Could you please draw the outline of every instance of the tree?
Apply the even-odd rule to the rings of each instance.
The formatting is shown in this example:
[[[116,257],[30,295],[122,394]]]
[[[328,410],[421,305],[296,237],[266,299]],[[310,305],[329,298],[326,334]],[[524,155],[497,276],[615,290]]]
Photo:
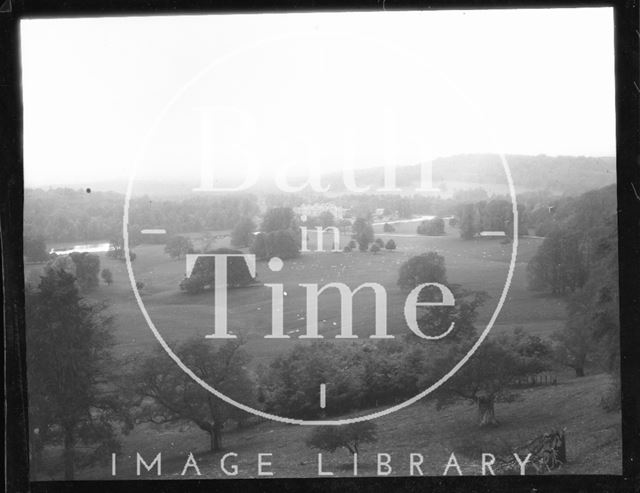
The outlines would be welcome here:
[[[261,231],[265,233],[282,230],[293,229],[295,226],[295,216],[293,210],[289,207],[275,207],[277,208],[272,208],[267,211],[263,219],[261,226]]]
[[[423,235],[436,236],[445,234],[445,224],[443,219],[439,217],[432,218],[434,219],[422,221],[417,228],[417,233]]]
[[[89,290],[99,286],[99,280],[98,276],[100,272],[100,259],[98,255],[92,254],[85,252],[72,252],[69,256],[75,265],[75,276],[79,285],[82,290]]]
[[[101,276],[103,280],[107,285],[111,285],[113,282],[113,277],[112,273],[108,268],[104,268],[101,272]]]
[[[372,243],[370,250],[373,254],[377,254],[381,249],[379,245],[380,244],[375,243],[373,245]]]
[[[529,262],[527,268],[530,288],[536,290],[549,290],[552,294],[561,296],[569,294],[583,285],[587,277],[587,270],[580,247],[580,240],[578,235],[566,229],[557,227],[547,235],[534,256]]]
[[[251,246],[251,252],[255,255],[257,259],[268,259],[268,251],[266,237],[266,233],[258,233],[255,237],[253,244]]]
[[[547,356],[552,350],[547,346],[542,355],[531,350],[531,346],[541,345],[540,339],[525,339],[521,336],[504,336],[484,341],[466,364],[435,393],[438,409],[460,398],[472,401],[477,405],[480,427],[499,425],[495,413],[495,402],[508,402],[514,400],[518,395],[509,388],[515,379],[547,370],[549,366]],[[472,340],[467,340],[463,343],[450,345],[448,352],[434,362],[434,375],[441,375],[467,353]]]
[[[117,424],[124,423],[125,434],[130,428],[122,401],[112,387],[115,364],[112,355],[113,340],[111,332],[112,317],[105,315],[106,304],[88,304],[79,294],[73,275],[62,270],[48,269],[37,289],[29,289],[25,294],[27,341],[27,360],[29,404],[29,419],[32,450],[32,464],[36,470],[42,466],[42,451],[45,445],[63,443],[64,479],[72,480],[77,467],[108,459],[111,452],[118,451]]]
[[[107,257],[118,260],[125,261],[125,256],[124,243],[122,237],[114,236],[110,241],[110,247],[107,253]],[[129,254],[132,262],[136,259],[136,255],[134,251],[130,249]]]
[[[409,291],[420,284],[427,283],[435,283],[446,284],[446,270],[444,257],[435,252],[428,252],[413,257],[402,264],[399,271],[398,286],[404,291]]]
[[[384,223],[383,227],[383,231],[386,233],[390,233],[395,232],[395,227],[392,225],[388,223]]]
[[[236,225],[232,231],[231,236],[231,242],[232,246],[237,247],[245,247],[250,245],[253,235],[253,233],[256,228],[255,224],[253,222],[250,218],[242,218]]]
[[[299,256],[299,246],[292,230],[279,230],[277,231],[272,231],[266,235],[267,254],[267,258],[278,257],[284,260],[297,257]]]
[[[179,286],[181,290],[186,292],[188,294],[193,295],[198,294],[204,291],[205,287],[205,282],[202,276],[191,276],[189,277],[185,277],[181,282]]]
[[[41,262],[49,259],[49,254],[48,254],[44,236],[40,235],[34,236],[25,236],[23,241],[24,255],[27,260],[33,262]]]
[[[173,362],[162,348],[157,348],[155,352],[143,358],[137,357],[134,365],[131,392],[137,396],[136,421],[141,422],[149,422],[159,424],[192,422],[209,435],[211,451],[216,452],[222,448],[221,438],[225,422],[238,414],[236,408],[218,398],[202,387]],[[174,352],[197,376],[214,388],[233,399],[251,406],[255,405],[254,399],[255,389],[246,367],[249,357],[241,347],[243,341],[228,341],[217,349],[209,344],[204,344],[202,338],[196,337],[173,346]]]
[[[172,259],[177,259],[184,258],[187,253],[194,253],[193,245],[190,239],[183,236],[173,236],[167,240],[164,250]]]
[[[190,276],[182,280],[180,284],[180,289],[188,294],[195,294],[201,292],[206,287],[213,287],[215,280],[215,257],[198,257],[195,263]],[[246,286],[254,282],[255,278],[251,274],[244,258],[240,257],[229,257],[227,260],[227,276],[226,283],[228,288],[238,288]],[[225,248],[220,248],[205,253],[212,254],[241,254],[241,251]]]
[[[467,203],[462,205],[459,213],[460,221],[460,234],[463,239],[468,240],[473,238],[481,231],[480,216],[477,205],[472,203]]]
[[[352,225],[353,236],[358,245],[360,251],[367,251],[370,243],[374,241],[374,231],[372,226],[370,222],[363,218],[359,216],[354,222],[353,227]]]
[[[396,244],[394,240],[393,239],[389,239],[385,245],[385,249],[392,251],[396,249]]]
[[[328,211],[323,211],[318,217],[321,226],[324,228],[330,227],[335,225],[335,217],[332,212]]]
[[[339,448],[345,447],[352,455],[359,453],[359,447],[365,443],[373,443],[377,441],[377,434],[376,425],[370,421],[363,421],[340,426],[321,426],[313,428],[306,440],[306,444],[308,447],[326,451],[333,453]]]
[[[323,412],[334,415],[343,414],[359,407],[362,395],[367,390],[363,387],[361,366],[358,361],[359,352],[348,346],[342,346],[328,342],[321,341],[308,345],[299,344],[277,357],[262,375],[261,387],[264,391],[265,408],[272,413],[300,418],[316,418]],[[318,389],[321,384],[325,384],[332,405],[323,410],[318,405]]]

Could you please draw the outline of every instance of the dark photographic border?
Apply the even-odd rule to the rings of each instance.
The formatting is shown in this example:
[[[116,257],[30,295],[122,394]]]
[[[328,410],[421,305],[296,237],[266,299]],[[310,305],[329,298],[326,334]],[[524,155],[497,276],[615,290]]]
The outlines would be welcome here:
[[[3,354],[5,402],[5,491],[18,492],[130,491],[237,491],[354,491],[513,491],[544,492],[595,491],[599,492],[640,491],[640,366],[636,358],[640,353],[640,137],[639,13],[638,1],[633,0],[577,2],[564,1],[551,4],[516,1],[376,0],[353,2],[330,0],[244,0],[240,1],[170,0],[0,0],[0,187],[0,239],[5,346]],[[23,222],[23,181],[22,108],[19,26],[21,19],[38,18],[269,12],[282,12],[518,8],[548,8],[552,7],[614,7],[618,220],[620,279],[623,464],[623,476],[591,475],[561,475],[509,477],[413,477],[316,479],[194,480],[73,481],[29,482],[24,316],[24,278],[22,248]]]

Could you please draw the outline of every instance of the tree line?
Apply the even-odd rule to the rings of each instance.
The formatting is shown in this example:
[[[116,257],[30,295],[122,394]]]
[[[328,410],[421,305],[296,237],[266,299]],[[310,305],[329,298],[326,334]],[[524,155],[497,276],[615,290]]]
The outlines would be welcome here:
[[[574,369],[577,376],[583,376],[588,366],[611,372],[619,384],[619,303],[617,237],[617,206],[616,189],[614,185],[588,192],[575,199],[566,201],[554,212],[547,236],[528,265],[530,289],[566,300],[568,319],[563,329],[554,335],[559,346],[559,358],[568,366]],[[613,398],[619,403],[619,396]]]

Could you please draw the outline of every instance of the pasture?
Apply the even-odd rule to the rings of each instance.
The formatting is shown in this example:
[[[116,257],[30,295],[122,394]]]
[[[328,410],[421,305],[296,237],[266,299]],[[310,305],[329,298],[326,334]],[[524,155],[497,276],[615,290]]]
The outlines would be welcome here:
[[[379,443],[364,447],[359,462],[359,475],[375,475],[375,453],[389,453],[392,457],[393,475],[408,475],[408,455],[413,452],[425,455],[423,474],[441,475],[450,453],[455,452],[464,474],[478,474],[481,452],[502,453],[511,446],[518,446],[553,426],[567,428],[569,462],[558,473],[621,473],[620,413],[606,413],[598,404],[610,381],[603,374],[577,379],[568,371],[559,375],[558,385],[523,390],[520,400],[495,405],[500,426],[494,430],[477,429],[476,406],[461,402],[439,411],[429,399],[377,420]],[[388,325],[390,334],[409,333],[403,315],[405,296],[396,285],[400,265],[414,255],[435,250],[446,258],[448,280],[470,290],[484,290],[492,297],[481,310],[477,326],[483,328],[494,311],[505,282],[512,248],[496,239],[461,241],[457,230],[447,226],[447,234],[439,237],[416,236],[414,223],[397,224],[395,233],[384,234],[381,226],[375,227],[377,237],[396,240],[397,251],[304,253],[297,259],[285,261],[282,272],[270,272],[265,261],[257,263],[257,278],[260,283],[284,283],[284,328],[291,340],[264,340],[271,327],[271,292],[265,285],[230,290],[228,297],[229,331],[244,336],[252,367],[267,363],[277,354],[301,342],[297,338],[305,329],[306,292],[298,283],[344,282],[352,289],[364,282],[378,282],[386,288],[388,299]],[[193,426],[138,425],[130,435],[122,437],[123,449],[118,456],[118,479],[135,478],[135,453],[140,452],[148,461],[162,451],[164,478],[178,478],[189,452],[195,453],[203,477],[225,477],[218,464],[224,453],[236,452],[241,477],[257,477],[257,453],[270,452],[275,477],[317,476],[317,453],[303,444],[310,428],[255,420],[247,428],[227,430],[222,439],[223,453],[209,453],[207,435]],[[172,342],[213,332],[213,295],[210,291],[192,297],[179,291],[178,285],[185,275],[185,260],[171,260],[160,245],[141,245],[135,248],[138,257],[133,264],[136,280],[145,282],[141,294],[148,312],[163,337]],[[510,290],[491,334],[523,328],[529,333],[547,337],[564,324],[565,306],[560,300],[528,291],[526,266],[543,239],[521,238]],[[109,286],[102,284],[87,296],[108,302],[115,317],[116,354],[120,356],[149,351],[158,345],[135,301],[124,263],[101,255],[101,268],[110,268],[115,282]],[[337,292],[322,293],[319,304],[319,333],[330,340],[339,332],[340,316]],[[354,297],[354,333],[364,342],[373,331],[373,294],[364,290]],[[344,449],[332,454],[324,453],[325,468],[338,476],[351,476],[350,456]],[[110,479],[110,466],[98,466],[82,471],[79,478]],[[228,239],[219,240],[210,247],[228,246]],[[49,462],[53,471],[58,457],[52,453]],[[351,240],[346,233],[341,239],[341,248]],[[218,343],[202,338],[202,344]],[[332,245],[328,234],[324,245]],[[201,235],[190,235],[197,242]]]
[[[262,283],[283,283],[285,293],[283,314],[285,334],[291,337],[287,340],[264,340],[271,327],[271,290],[264,285],[230,290],[228,296],[228,323],[230,332],[243,336],[247,342],[245,349],[252,355],[254,364],[266,363],[276,354],[300,342],[297,337],[306,331],[306,291],[299,283],[316,283],[320,286],[332,282],[343,282],[353,289],[362,283],[377,282],[385,287],[387,294],[387,317],[389,333],[397,335],[409,333],[403,313],[406,296],[397,286],[398,271],[401,264],[413,256],[430,251],[436,251],[445,257],[449,283],[461,284],[466,289],[486,291],[491,297],[480,311],[478,326],[484,327],[494,311],[505,283],[512,245],[504,245],[497,239],[462,241],[456,229],[448,228],[446,236],[430,237],[415,235],[415,223],[396,224],[396,233],[384,234],[381,227],[376,227],[376,236],[386,241],[392,237],[398,246],[396,251],[335,253],[330,251],[303,253],[299,258],[286,261],[281,272],[270,272],[266,262],[257,262],[257,280]],[[141,294],[149,314],[162,336],[169,341],[185,339],[195,335],[202,336],[213,331],[213,295],[211,291],[191,296],[180,292],[178,285],[185,275],[185,260],[171,260],[160,245],[141,245],[135,248],[137,255],[133,268],[136,280],[145,282]],[[561,326],[564,318],[564,306],[559,300],[540,296],[527,289],[526,265],[540,243],[541,239],[521,238],[514,274],[509,292],[493,330],[499,332],[520,326],[532,333],[547,335]],[[125,264],[101,255],[101,267],[107,267],[113,272],[114,282],[111,286],[102,285],[89,296],[107,301],[116,317],[115,330],[120,355],[147,350],[157,344],[134,299]],[[374,328],[374,297],[371,290],[364,289],[354,296],[353,332],[362,340],[368,339]],[[331,340],[340,330],[339,294],[332,288],[321,295],[319,303],[319,334]],[[350,236],[342,234],[341,247],[350,242]],[[216,242],[213,247],[228,246],[228,239]],[[324,244],[330,249],[331,239],[326,233]],[[310,237],[310,249],[314,249],[315,243]]]

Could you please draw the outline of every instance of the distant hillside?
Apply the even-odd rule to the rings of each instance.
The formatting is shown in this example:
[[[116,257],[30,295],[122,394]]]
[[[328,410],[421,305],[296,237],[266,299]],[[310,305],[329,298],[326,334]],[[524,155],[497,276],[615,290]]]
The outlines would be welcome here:
[[[520,191],[545,190],[560,194],[575,195],[616,182],[615,157],[560,156],[554,157],[543,155],[536,156],[508,155],[506,157],[516,189]],[[491,154],[469,154],[435,159],[433,163],[433,184],[466,183],[469,187],[473,185],[507,185],[506,176],[499,156]],[[420,182],[421,164],[411,166],[399,167],[396,172],[397,184],[400,188],[419,188]],[[383,183],[383,168],[356,170],[356,179],[359,186],[369,185],[375,187],[381,187]],[[345,189],[340,173],[333,173],[322,181],[331,185],[334,192]]]

